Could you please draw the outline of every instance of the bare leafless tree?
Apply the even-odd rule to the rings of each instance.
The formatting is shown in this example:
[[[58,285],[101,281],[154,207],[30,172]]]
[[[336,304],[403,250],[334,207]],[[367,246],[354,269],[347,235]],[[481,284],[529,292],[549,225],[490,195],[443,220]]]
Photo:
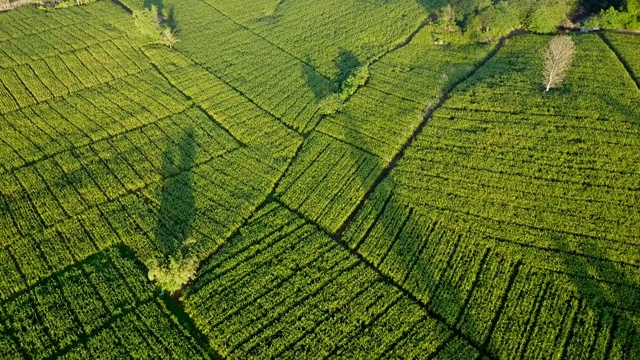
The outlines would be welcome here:
[[[560,35],[552,38],[544,55],[544,78],[545,92],[560,85],[565,78],[573,60],[575,55],[575,45],[571,37],[564,35]]]

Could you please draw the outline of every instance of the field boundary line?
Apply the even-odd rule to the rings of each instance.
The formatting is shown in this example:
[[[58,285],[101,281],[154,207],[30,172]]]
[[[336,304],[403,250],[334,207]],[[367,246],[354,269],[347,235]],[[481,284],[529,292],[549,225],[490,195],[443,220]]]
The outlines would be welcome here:
[[[375,272],[378,277],[385,283],[396,288],[401,294],[417,305],[430,317],[443,325],[456,336],[463,340],[476,350],[478,351],[481,357],[492,359],[496,358],[479,344],[461,331],[448,323],[445,318],[434,311],[424,302],[392,278],[386,275],[375,265],[356,250],[352,248],[337,235],[333,235],[323,228],[317,223],[309,219],[303,214],[297,210],[291,208],[280,200],[276,198],[270,199],[277,204],[316,228],[316,230],[336,242],[340,247],[349,252],[349,254],[355,257],[363,264]]]
[[[378,158],[382,159],[380,156],[373,153],[369,150],[364,149],[364,148],[357,145],[352,144],[343,139],[341,139],[332,134],[330,134],[322,130],[315,129],[312,131],[314,131],[330,138],[342,144],[352,147],[369,155]]]
[[[113,3],[121,8],[130,15],[133,15],[133,10],[120,1],[118,0],[112,0]]]
[[[187,94],[180,88],[173,83],[166,75],[153,61],[145,51],[141,48],[140,50],[148,60],[153,68],[169,85],[175,89],[187,99],[187,100],[192,102],[198,110],[202,111],[214,124],[218,126],[243,148],[246,148],[248,145],[239,139],[234,136],[227,128],[220,123],[210,114],[205,110],[199,102],[195,101],[192,97]]]
[[[316,73],[331,83],[335,83],[335,82],[317,70],[316,67],[305,61],[281,47],[281,46],[275,43],[256,32],[250,28],[242,24],[237,21],[232,17],[226,14],[220,10],[215,6],[208,1],[204,1],[205,4],[223,16],[228,19],[237,26],[246,31],[257,37],[291,57],[299,62],[308,66]],[[281,0],[278,6],[285,1]],[[112,0],[117,1],[119,0]]]
[[[600,38],[607,46],[616,56],[618,60],[622,65],[629,76],[632,79],[636,86],[636,88],[640,93],[640,79],[636,78],[633,72],[628,64],[624,58],[619,52],[615,46],[611,43],[609,39],[607,39],[604,33],[600,32],[598,34]],[[635,36],[640,36],[640,34],[635,34]]]
[[[471,78],[493,58],[509,39],[520,34],[523,31],[519,29],[511,32],[508,36],[501,38],[497,45],[485,56],[471,72],[452,85],[449,89],[439,100],[433,107],[427,107],[425,114],[422,121],[418,125],[407,141],[403,144],[400,150],[387,165],[376,179],[370,188],[361,199],[357,206],[337,231],[335,235],[341,239],[344,232],[349,225],[355,218],[357,214],[361,211],[367,201],[373,194],[382,181],[388,177],[393,169],[397,166],[399,162],[404,156],[407,150],[422,132],[435,112],[442,107],[449,98],[451,93],[461,84],[468,79]]]
[[[195,61],[185,54],[181,53],[181,54],[189,59],[196,66],[204,70],[234,91],[266,114],[270,116],[291,131],[298,135],[302,137],[303,133],[295,129],[290,125],[286,123],[278,116],[274,114],[270,111],[266,109],[255,101],[241,90],[227,81],[223,79],[214,73],[207,67],[202,64]]]
[[[117,321],[131,314],[135,314],[139,307],[155,302],[153,297],[142,301],[136,301],[133,306],[126,308],[121,312],[113,315],[104,324],[88,333],[84,333],[75,340],[45,359],[50,360],[57,359],[66,354],[77,346],[85,345],[102,331],[106,329],[110,329]],[[146,328],[146,324],[143,324]]]

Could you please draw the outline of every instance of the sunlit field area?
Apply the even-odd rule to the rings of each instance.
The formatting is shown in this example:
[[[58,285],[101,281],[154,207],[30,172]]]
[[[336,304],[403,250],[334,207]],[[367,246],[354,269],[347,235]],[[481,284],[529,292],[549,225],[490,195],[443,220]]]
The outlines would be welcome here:
[[[640,359],[640,36],[630,31],[577,31],[570,26],[571,14],[590,8],[570,0],[551,5],[526,0],[479,5],[480,1],[390,0],[103,0],[86,4],[71,2],[26,5],[0,13],[0,359],[318,359]],[[629,30],[633,27],[634,0],[615,13]],[[571,45],[560,57],[549,49],[557,37]],[[603,13],[589,20],[602,25],[614,15]],[[566,69],[553,62],[566,59]]]

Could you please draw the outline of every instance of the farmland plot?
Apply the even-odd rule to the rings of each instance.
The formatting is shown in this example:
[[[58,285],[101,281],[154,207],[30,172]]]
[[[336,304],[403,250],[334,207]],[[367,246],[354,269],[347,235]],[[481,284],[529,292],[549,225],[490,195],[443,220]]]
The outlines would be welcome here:
[[[436,7],[430,8],[414,0],[405,0],[389,2],[385,1],[332,0],[319,2],[311,0],[293,1],[257,1],[249,9],[244,1],[206,0],[217,10],[300,59],[313,65],[320,73],[337,82],[344,80],[345,72],[359,63],[368,63],[392,47],[400,39],[406,38]]]
[[[514,39],[474,76],[458,87],[432,118],[395,169],[367,201],[343,236],[350,246],[429,305],[430,309],[500,358],[533,357],[551,353],[555,356],[624,358],[638,356],[638,315],[640,277],[638,271],[638,207],[639,163],[637,114],[638,92],[617,90],[634,86],[632,79],[604,42],[596,34],[576,37],[578,56],[566,82],[550,94],[543,94],[539,79],[545,37],[523,36]],[[594,61],[595,55],[608,60]]]
[[[317,108],[319,99],[335,89],[335,84],[329,79],[318,73],[309,65],[247,29],[239,25],[205,2],[196,1],[187,3],[181,2],[169,3],[175,10],[176,21],[181,27],[181,41],[176,48],[242,94],[247,97],[262,109],[299,132],[306,132],[318,121]],[[305,85],[308,78],[315,83],[320,93],[316,94]],[[212,28],[211,23],[217,24]]]
[[[129,16],[119,8],[105,1],[88,7],[68,9],[63,15],[45,14],[30,7],[2,14],[2,31],[13,34],[0,42],[0,115],[40,103],[84,89],[111,82],[149,69],[150,65],[135,47],[141,41]],[[27,29],[15,28],[16,21],[5,19],[16,14],[23,14],[19,22],[31,27]]]
[[[35,99],[21,107],[2,108],[0,119],[2,161],[0,165],[0,223],[2,227],[1,256],[8,261],[2,265],[7,275],[0,280],[1,298],[6,298],[48,277],[54,272],[115,244],[124,243],[133,249],[140,260],[149,264],[173,251],[188,237],[198,239],[195,251],[202,259],[213,251],[250,216],[252,212],[266,197],[294,155],[299,140],[297,135],[227,84],[181,55],[153,47],[142,48],[135,38],[107,39],[102,34],[89,44],[103,50],[95,59],[117,59],[106,55],[119,51],[123,60],[96,64],[92,61],[78,62],[84,71],[58,77],[59,82],[44,80],[42,89],[60,87],[69,91],[52,90],[50,98]],[[76,9],[52,12],[53,19],[99,16],[101,9],[119,21],[112,31],[123,36],[136,30],[121,31],[116,28],[133,27],[133,20],[114,4],[106,2]],[[43,55],[41,60],[64,66],[70,62],[69,53]],[[48,79],[54,72],[33,74],[35,79]],[[16,36],[2,43],[25,41],[16,31]],[[15,11],[35,17],[30,7]],[[68,87],[68,79],[77,79],[77,87]],[[5,70],[12,71],[26,64],[13,64]],[[63,254],[60,249],[71,248]]]
[[[132,258],[133,254],[124,247],[115,247],[96,254],[37,283],[20,293],[0,303],[0,353],[3,357],[43,359],[52,358],[77,359],[132,356],[145,358],[163,356],[169,353],[181,358],[209,358],[208,354],[167,310],[163,302],[156,298],[155,287],[148,282],[142,266]]]
[[[200,278],[189,291],[186,302],[186,309],[196,323],[210,339],[211,345],[222,355],[237,358],[297,358],[301,356],[352,358],[372,356],[435,356],[454,351],[471,358],[479,352],[461,338],[457,338],[445,325],[432,318],[416,303],[396,288],[388,284],[374,271],[326,235],[278,204],[270,203],[261,209],[235,237],[205,265]]]
[[[407,141],[422,121],[427,111],[437,103],[451,86],[472,72],[491,47],[479,45],[441,47],[433,44],[429,32],[423,30],[406,46],[385,56],[370,67],[370,76],[367,83],[352,96],[336,114],[324,117],[311,135],[307,138],[299,156],[295,159],[275,193],[289,206],[301,212],[330,232],[338,230],[388,163]]]

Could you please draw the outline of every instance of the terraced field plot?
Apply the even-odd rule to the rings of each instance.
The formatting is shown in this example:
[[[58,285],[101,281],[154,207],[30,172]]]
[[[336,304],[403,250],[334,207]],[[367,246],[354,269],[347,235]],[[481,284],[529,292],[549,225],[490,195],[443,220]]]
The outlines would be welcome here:
[[[128,0],[122,5],[107,1],[48,12],[28,7],[0,14],[0,358],[334,358],[517,359],[523,358],[640,359],[640,90],[638,83],[640,37],[614,33],[572,35],[577,47],[576,59],[564,84],[547,94],[542,92],[542,54],[550,36],[520,34],[500,43],[482,44],[439,32],[431,22],[442,4],[426,1],[252,1],[197,0],[154,2],[170,14],[180,40],[174,49],[148,43],[129,12],[151,4]],[[147,279],[147,272],[157,260],[178,252],[190,240],[199,267],[195,278],[173,297]],[[332,114],[323,113],[327,98],[350,91]],[[367,81],[350,90],[347,84],[362,70]],[[433,40],[441,35],[457,39],[444,46]]]

